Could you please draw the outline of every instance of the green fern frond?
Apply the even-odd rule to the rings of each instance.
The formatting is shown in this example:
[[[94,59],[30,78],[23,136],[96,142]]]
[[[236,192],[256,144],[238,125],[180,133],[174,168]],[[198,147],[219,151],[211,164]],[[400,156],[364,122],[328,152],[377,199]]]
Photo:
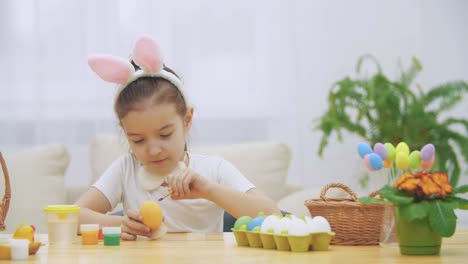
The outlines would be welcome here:
[[[468,84],[464,82],[460,81],[456,81],[454,82],[450,82],[437,86],[433,88],[422,98],[421,98],[424,103],[429,106],[437,101],[440,101],[436,108],[437,108],[439,113],[452,109],[458,102],[462,101],[463,95],[468,92]]]
[[[356,73],[359,74],[361,73],[361,69],[362,65],[364,62],[369,60],[372,61],[375,65],[378,71],[378,73],[382,72],[382,70],[380,64],[376,58],[373,55],[369,54],[364,54],[366,55],[362,55],[358,60],[356,67]]]
[[[402,71],[401,73],[401,77],[400,81],[403,86],[409,87],[412,83],[413,81],[422,70],[422,66],[418,59],[414,57],[413,56],[411,66],[409,67],[407,71]]]
[[[468,133],[468,120],[457,118],[448,118],[448,119],[440,123],[444,126],[448,126],[447,127],[459,125],[463,126],[465,128],[465,132]]]

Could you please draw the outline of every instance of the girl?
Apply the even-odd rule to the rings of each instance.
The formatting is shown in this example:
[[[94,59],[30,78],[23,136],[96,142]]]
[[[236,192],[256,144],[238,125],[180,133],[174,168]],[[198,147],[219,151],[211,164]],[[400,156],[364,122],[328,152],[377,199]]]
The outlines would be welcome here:
[[[275,203],[265,195],[256,190],[254,185],[227,161],[219,157],[193,154],[187,151],[185,137],[191,127],[194,111],[187,103],[182,84],[177,75],[163,64],[156,42],[150,36],[142,36],[135,43],[132,56],[135,68],[128,62],[122,59],[110,56],[93,56],[89,58],[89,65],[103,80],[119,84],[114,107],[119,122],[128,140],[131,152],[116,160],[92,186],[76,203],[82,208],[79,217],[80,223],[99,223],[122,227],[122,239],[135,240],[138,235],[152,237],[152,230],[142,223],[142,218],[138,212],[140,205],[147,200],[158,200],[165,218],[164,222],[169,232],[222,232],[224,210],[237,218],[244,215],[255,216],[262,210],[266,214],[280,213]],[[116,216],[106,214],[120,202],[124,205],[125,216]],[[170,197],[163,199],[168,190],[172,190]]]

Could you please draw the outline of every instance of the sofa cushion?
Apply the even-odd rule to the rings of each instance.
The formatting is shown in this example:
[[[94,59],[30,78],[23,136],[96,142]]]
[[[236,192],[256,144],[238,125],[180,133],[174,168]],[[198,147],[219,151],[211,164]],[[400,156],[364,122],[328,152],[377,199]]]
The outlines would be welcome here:
[[[265,193],[274,200],[277,201],[288,193],[286,186],[290,161],[290,150],[288,146],[282,143],[262,142],[254,142],[252,143],[247,143],[227,145],[211,146],[193,146],[192,151],[196,153],[211,155],[218,155],[223,157],[229,161],[243,173],[252,183],[256,185],[259,190]]]
[[[250,180],[256,185],[259,190],[269,195],[272,199],[276,201],[287,194],[289,190],[286,186],[290,156],[290,150],[288,146],[281,143],[258,142],[248,143],[226,145],[204,145],[194,146],[189,149],[194,153],[212,155],[218,155],[223,157],[235,166]],[[101,134],[96,137],[91,146],[91,162],[93,177],[93,182],[98,179],[111,163],[120,155],[129,150],[125,139],[120,140],[118,136],[107,134]]]
[[[110,165],[116,159],[123,154],[129,151],[129,148],[126,142],[126,140],[122,140],[121,138],[111,134],[98,134],[94,139],[91,144],[90,149],[90,160],[92,176],[91,180],[93,184],[104,172]]]
[[[15,231],[16,227],[22,224],[32,224],[36,227],[38,232],[43,233],[47,232],[46,218],[42,208],[50,204],[65,204],[65,198],[64,175],[69,162],[69,156],[65,146],[57,144],[51,145],[38,146],[25,150],[19,151],[12,153],[4,153],[5,160],[10,178],[11,190],[11,196],[10,205],[6,219],[6,232],[10,233]],[[4,176],[2,171],[0,171],[2,186],[0,195],[3,197],[4,191]]]

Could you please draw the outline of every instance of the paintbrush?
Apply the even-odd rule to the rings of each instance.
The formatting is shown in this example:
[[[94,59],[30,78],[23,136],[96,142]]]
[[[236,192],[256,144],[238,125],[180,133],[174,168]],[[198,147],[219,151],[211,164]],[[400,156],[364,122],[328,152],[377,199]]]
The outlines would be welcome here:
[[[162,197],[157,200],[159,202],[160,202],[166,198],[166,197],[170,196],[173,192],[173,191],[170,187],[167,191],[167,193],[162,196]]]

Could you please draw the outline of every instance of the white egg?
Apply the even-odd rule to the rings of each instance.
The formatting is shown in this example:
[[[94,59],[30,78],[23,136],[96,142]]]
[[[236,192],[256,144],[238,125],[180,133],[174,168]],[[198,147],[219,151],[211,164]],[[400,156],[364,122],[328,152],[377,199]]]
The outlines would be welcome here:
[[[308,226],[311,226],[312,218],[313,217],[308,216],[304,216],[304,220]]]
[[[284,231],[288,231],[290,225],[291,219],[288,217],[283,217],[275,224],[274,229],[274,233],[277,234],[281,234],[283,230]]]
[[[270,229],[271,230],[274,231],[274,227],[278,224],[275,223],[279,222],[280,218],[278,215],[271,215],[267,217],[266,217],[263,222],[261,226],[261,233],[268,233]]]
[[[292,220],[300,219],[300,218],[294,215],[290,214],[288,214],[287,217],[290,217],[291,221]]]
[[[315,216],[317,217],[313,217],[311,221],[308,224],[310,234],[311,233],[323,233],[321,232],[329,233],[331,232],[331,228],[329,222],[324,217],[320,216]]]
[[[299,218],[295,217],[296,218],[291,219],[290,224],[288,231],[288,235],[299,236],[305,236],[310,234],[308,226],[305,221]]]

